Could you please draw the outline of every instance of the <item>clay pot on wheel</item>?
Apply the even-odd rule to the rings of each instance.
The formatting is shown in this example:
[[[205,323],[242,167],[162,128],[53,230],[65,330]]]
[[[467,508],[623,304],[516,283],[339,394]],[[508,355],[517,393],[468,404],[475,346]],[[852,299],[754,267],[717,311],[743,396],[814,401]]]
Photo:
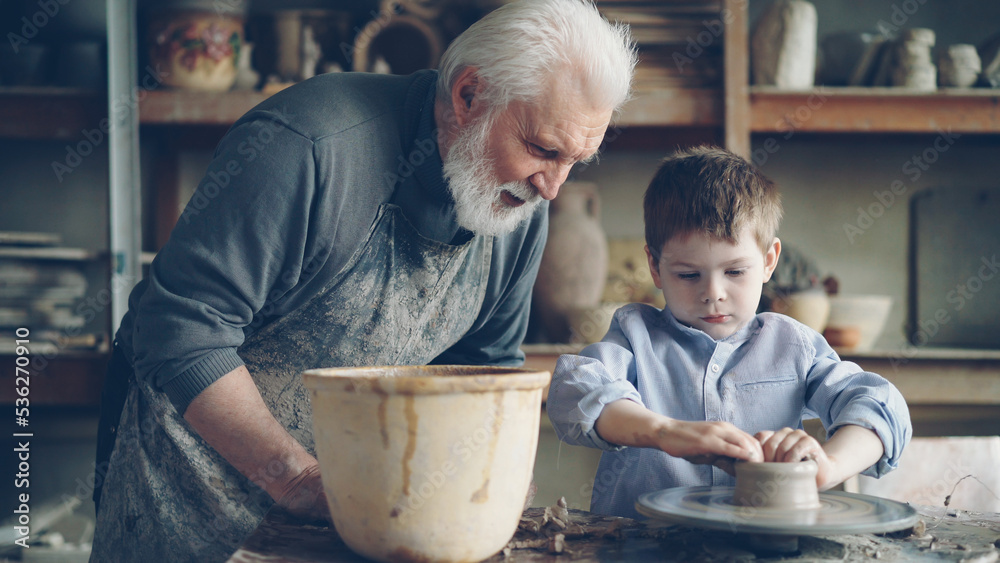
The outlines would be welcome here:
[[[816,481],[818,467],[815,462],[809,460],[798,462],[787,463],[781,462],[739,462],[735,463],[736,484],[732,499],[735,505],[750,507],[757,509],[796,510],[816,509],[821,507]]]
[[[592,183],[568,182],[561,187],[559,194],[550,205],[548,238],[533,293],[533,305],[543,329],[551,342],[569,342],[571,338],[568,316],[572,310],[598,307],[606,282],[608,263],[608,243],[600,221],[600,202],[597,185]]]

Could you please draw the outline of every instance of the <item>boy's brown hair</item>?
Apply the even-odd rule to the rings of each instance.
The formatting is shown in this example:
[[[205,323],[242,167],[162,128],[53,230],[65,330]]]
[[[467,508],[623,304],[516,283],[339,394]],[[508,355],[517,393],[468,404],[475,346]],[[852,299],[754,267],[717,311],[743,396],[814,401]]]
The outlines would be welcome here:
[[[717,147],[701,146],[680,150],[665,158],[651,181],[644,198],[645,239],[653,257],[658,261],[664,244],[675,236],[703,232],[715,238],[734,243],[744,227],[750,226],[760,249],[766,253],[772,242],[782,215],[780,197],[776,185],[750,163],[736,154]]]

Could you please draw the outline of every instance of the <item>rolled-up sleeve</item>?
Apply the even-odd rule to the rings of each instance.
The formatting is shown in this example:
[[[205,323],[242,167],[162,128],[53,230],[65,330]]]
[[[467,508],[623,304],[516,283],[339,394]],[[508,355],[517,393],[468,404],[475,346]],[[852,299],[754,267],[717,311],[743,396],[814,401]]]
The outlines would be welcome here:
[[[876,432],[885,450],[878,462],[865,470],[862,474],[878,478],[896,468],[903,450],[912,436],[912,428],[907,405],[902,395],[894,385],[880,375],[865,371],[855,363],[841,360],[833,350],[821,338],[812,342],[816,350],[816,357],[807,377],[806,406],[821,418],[828,435],[832,436],[839,427],[853,424]]]
[[[603,341],[586,347],[579,355],[563,355],[558,359],[547,401],[547,411],[558,437],[566,443],[591,447],[612,451],[621,450],[625,447],[605,441],[596,432],[595,423],[606,405],[621,399],[628,399],[643,404],[635,385],[635,367],[634,358],[623,337],[616,321],[612,321],[612,329]]]

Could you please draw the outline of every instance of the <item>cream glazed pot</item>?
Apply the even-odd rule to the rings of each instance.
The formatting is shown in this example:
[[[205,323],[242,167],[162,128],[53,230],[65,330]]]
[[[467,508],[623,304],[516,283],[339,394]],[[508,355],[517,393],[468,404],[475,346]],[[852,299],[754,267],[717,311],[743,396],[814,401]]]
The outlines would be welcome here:
[[[543,389],[552,376],[547,372],[508,368],[461,366],[401,366],[391,367],[315,369],[304,372],[304,381],[311,394],[316,451],[334,525],[344,542],[357,553],[381,561],[480,561],[503,549],[516,530],[530,483],[537,446]]]

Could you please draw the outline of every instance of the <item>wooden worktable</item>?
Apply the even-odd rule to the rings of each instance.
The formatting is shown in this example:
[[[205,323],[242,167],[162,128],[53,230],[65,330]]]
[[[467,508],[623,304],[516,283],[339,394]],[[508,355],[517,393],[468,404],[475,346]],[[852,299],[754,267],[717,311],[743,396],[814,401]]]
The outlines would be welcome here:
[[[710,562],[755,560],[766,561],[815,561],[819,560],[900,562],[923,561],[962,561],[990,563],[1000,560],[1000,514],[969,513],[945,508],[916,506],[926,528],[924,535],[916,535],[909,530],[887,535],[864,534],[819,537],[803,536],[799,538],[799,555],[781,558],[752,552],[742,535],[603,516],[571,509],[571,519],[577,526],[577,537],[566,537],[566,553],[554,554],[543,548],[513,548],[505,559],[501,553],[488,560],[495,563],[594,561],[679,561]],[[229,563],[248,563],[363,562],[367,560],[351,552],[332,528],[312,522],[297,521],[279,508],[273,508],[257,528],[230,559]],[[541,543],[559,531],[550,524],[540,532],[518,530],[513,540]],[[542,508],[530,508],[525,513],[525,518],[541,521]]]

